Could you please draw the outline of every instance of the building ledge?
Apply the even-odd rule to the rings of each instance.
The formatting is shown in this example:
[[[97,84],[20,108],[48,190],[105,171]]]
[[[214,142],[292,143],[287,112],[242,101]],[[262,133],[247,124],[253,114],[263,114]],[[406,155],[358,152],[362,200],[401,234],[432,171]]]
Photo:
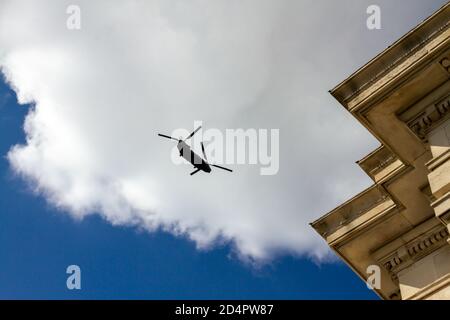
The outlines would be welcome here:
[[[403,61],[406,56],[410,55],[418,48],[422,46],[429,41],[438,33],[448,27],[449,23],[448,17],[450,14],[450,4],[447,3],[431,16],[419,25],[386,49],[329,92],[345,107],[347,101],[373,83]]]
[[[374,185],[370,187],[319,219],[311,223],[311,226],[320,234],[325,238],[332,234],[339,229],[349,224],[353,221],[367,212],[390,199],[387,193],[381,187]]]
[[[366,173],[374,182],[379,183],[383,183],[388,180],[394,177],[398,173],[405,169],[406,169],[406,165],[392,152],[386,147],[382,145],[371,153],[362,159],[356,162]]]

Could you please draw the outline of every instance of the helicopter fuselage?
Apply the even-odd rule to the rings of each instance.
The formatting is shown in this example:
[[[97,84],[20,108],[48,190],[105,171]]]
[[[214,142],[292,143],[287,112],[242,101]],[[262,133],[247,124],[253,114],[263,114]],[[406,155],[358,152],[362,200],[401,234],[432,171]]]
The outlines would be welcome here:
[[[201,126],[196,129],[189,135],[188,135],[183,141],[181,137],[177,139],[171,136],[159,133],[158,136],[169,139],[177,141],[177,148],[179,152],[179,155],[189,162],[189,163],[193,165],[196,170],[190,173],[191,176],[195,174],[200,171],[205,171],[203,172],[210,173],[213,169],[210,167],[215,167],[226,171],[233,172],[233,170],[226,168],[216,164],[212,164],[208,163],[208,161],[203,142],[201,142],[202,151],[204,158],[193,152],[191,148],[185,141],[192,138],[193,135],[199,130],[200,130]]]
[[[183,141],[181,141],[177,144],[177,148],[179,151],[180,156],[182,157],[190,163],[196,168],[205,172],[209,173],[211,172],[211,168],[209,164],[204,159],[194,152],[188,144]]]

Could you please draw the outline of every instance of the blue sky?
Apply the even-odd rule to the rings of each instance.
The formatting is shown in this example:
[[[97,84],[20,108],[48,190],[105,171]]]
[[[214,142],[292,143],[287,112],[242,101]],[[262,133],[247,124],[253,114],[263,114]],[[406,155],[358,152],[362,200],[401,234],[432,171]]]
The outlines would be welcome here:
[[[79,223],[50,207],[42,197],[34,196],[24,182],[11,172],[7,159],[3,155],[0,165],[0,299],[184,299],[318,299],[372,299],[376,297],[350,269],[340,263],[318,266],[309,260],[290,257],[285,257],[259,269],[244,264],[230,253],[230,248],[226,246],[205,251],[198,251],[192,242],[161,232],[152,233],[138,232],[133,228],[114,227],[97,216],[90,216]],[[5,155],[11,146],[24,141],[22,126],[28,107],[17,104],[14,92],[2,81],[0,85],[0,154]],[[68,290],[66,286],[66,267],[72,264],[80,265],[82,273],[82,290]]]
[[[0,298],[62,299],[66,298],[101,299],[201,299],[378,299],[347,266],[340,262],[329,263],[330,253],[320,237],[307,224],[368,186],[372,181],[353,163],[376,147],[378,143],[328,95],[327,91],[442,5],[445,1],[381,1],[383,30],[370,32],[365,27],[366,7],[373,2],[344,0],[346,6],[334,1],[246,1],[242,6],[229,6],[227,1],[210,2],[199,10],[197,2],[162,1],[140,2],[141,9],[122,2],[96,1],[79,1],[84,20],[81,31],[67,31],[65,23],[67,1],[54,2],[42,0],[39,4],[33,1],[0,1],[0,66],[17,92],[13,92],[2,77],[0,90]],[[234,175],[219,174],[188,176],[185,167],[175,167],[168,157],[169,147],[155,136],[157,132],[171,132],[171,128],[191,128],[193,121],[201,119],[215,128],[279,128],[281,133],[280,172],[272,177],[260,177],[258,167],[236,165]],[[73,264],[80,265],[82,290],[72,292],[66,288],[66,267]],[[25,141],[24,120],[30,109],[29,102],[36,102],[35,112],[28,122],[29,141]],[[242,257],[257,261],[271,261],[258,267],[244,263]],[[128,186],[128,193],[114,186]],[[9,152],[16,144],[23,147]]]

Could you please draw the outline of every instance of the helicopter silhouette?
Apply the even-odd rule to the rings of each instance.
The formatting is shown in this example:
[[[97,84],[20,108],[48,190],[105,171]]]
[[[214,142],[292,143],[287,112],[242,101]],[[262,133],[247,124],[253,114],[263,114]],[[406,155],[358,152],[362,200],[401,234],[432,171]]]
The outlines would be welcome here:
[[[212,171],[211,167],[214,167],[231,172],[233,172],[232,170],[218,165],[212,164],[208,162],[204,146],[202,141],[201,143],[202,151],[204,159],[193,151],[189,145],[185,141],[193,137],[196,132],[201,129],[201,125],[193,131],[190,135],[183,140],[181,137],[177,139],[167,135],[162,134],[158,134],[158,136],[177,141],[178,142],[177,147],[179,151],[179,155],[185,159],[193,165],[196,170],[190,173],[190,175],[193,175],[200,171],[205,171],[203,172],[209,173]]]

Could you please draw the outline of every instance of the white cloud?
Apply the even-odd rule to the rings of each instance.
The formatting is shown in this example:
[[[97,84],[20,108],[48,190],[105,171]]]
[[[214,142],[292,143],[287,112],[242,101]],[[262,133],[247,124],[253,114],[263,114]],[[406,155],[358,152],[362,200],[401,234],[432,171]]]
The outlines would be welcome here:
[[[55,206],[77,218],[97,212],[113,224],[131,225],[150,230],[157,228],[188,237],[202,247],[207,247],[219,240],[233,242],[242,257],[260,260],[269,258],[278,251],[322,257],[328,253],[326,247],[307,224],[368,184],[368,180],[354,165],[354,161],[377,145],[368,134],[328,96],[326,91],[352,70],[354,61],[345,58],[353,54],[338,35],[354,30],[344,37],[360,41],[365,31],[351,26],[348,20],[338,26],[332,18],[316,21],[325,8],[342,14],[342,7],[331,1],[327,3],[258,0],[252,1],[76,1],[81,8],[82,25],[79,31],[66,30],[66,8],[73,1],[10,1],[0,0],[0,66],[7,80],[17,92],[20,103],[35,103],[25,121],[27,144],[14,146],[8,155],[12,168],[26,179]],[[157,138],[156,132],[168,133],[177,128],[192,129],[194,120],[202,120],[207,127],[228,128],[279,128],[281,137],[280,174],[263,178],[255,166],[236,166],[233,174],[219,171],[189,177],[190,167],[174,166],[170,161],[171,142]],[[358,15],[353,8],[347,15]]]

